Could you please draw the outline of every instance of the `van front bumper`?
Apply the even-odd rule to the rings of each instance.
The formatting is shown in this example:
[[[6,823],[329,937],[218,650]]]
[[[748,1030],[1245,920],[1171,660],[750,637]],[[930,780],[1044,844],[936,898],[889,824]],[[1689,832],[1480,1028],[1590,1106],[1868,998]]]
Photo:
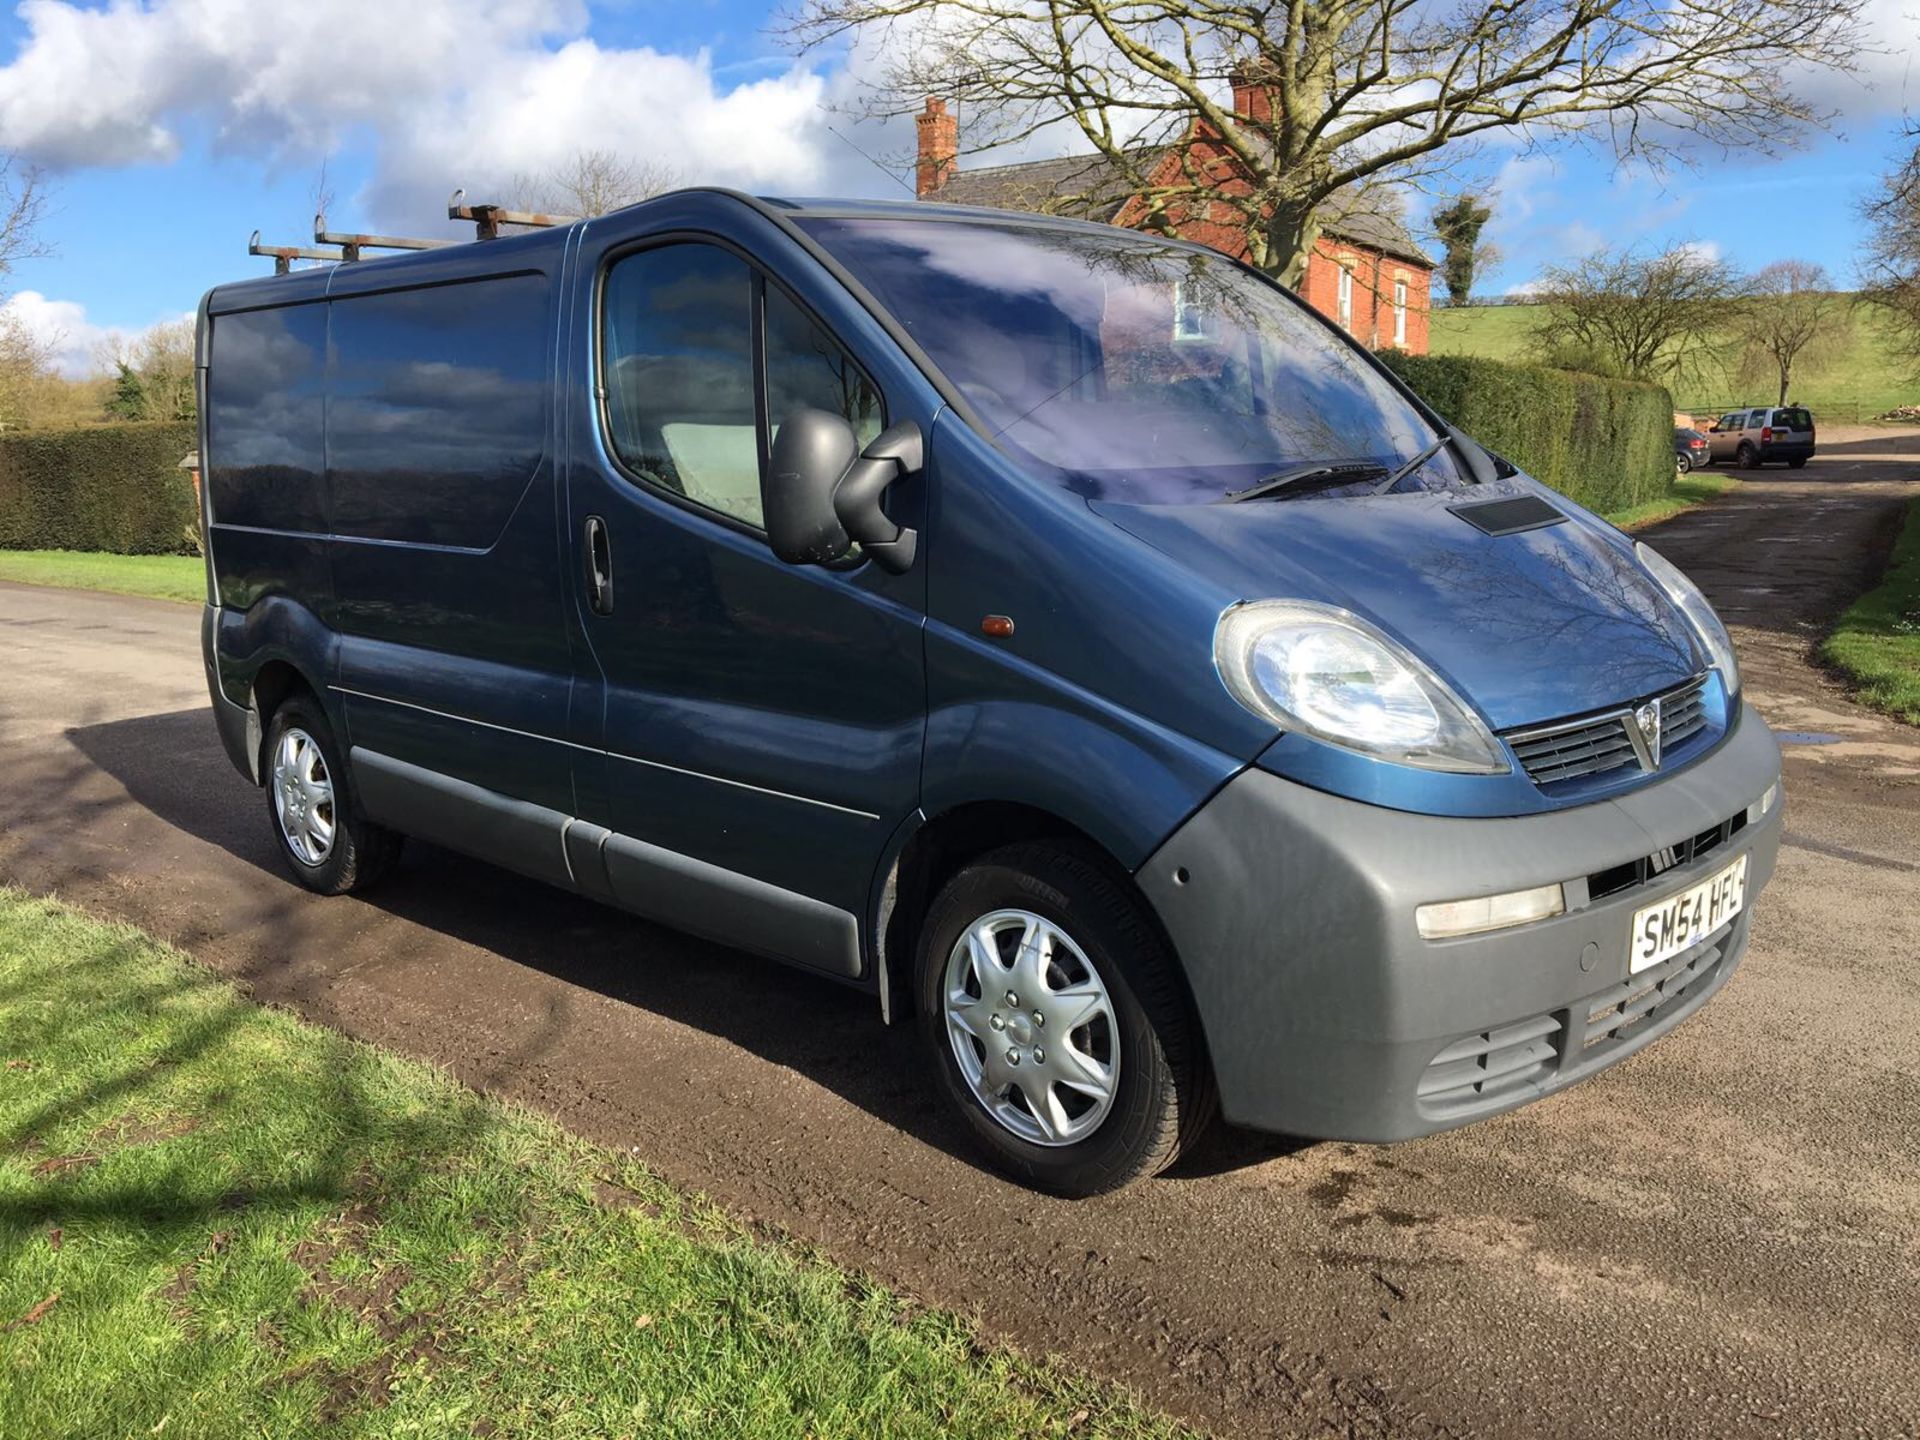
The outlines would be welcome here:
[[[1748,812],[1780,778],[1780,750],[1758,714],[1747,706],[1720,747],[1683,770],[1607,801],[1539,815],[1485,820],[1397,812],[1309,789],[1254,767],[1240,774],[1177,831],[1137,873],[1181,957],[1210,1052],[1225,1118],[1234,1124],[1310,1137],[1386,1141],[1416,1137],[1521,1106],[1616,1063],[1692,1014],[1725,983],[1744,952],[1754,903],[1774,870],[1785,803],[1779,791],[1765,815]],[[1745,854],[1748,866],[1743,911],[1691,950],[1633,977],[1628,974],[1629,933],[1635,912],[1717,874]],[[1510,892],[1562,882],[1568,912],[1555,918],[1441,942],[1422,939],[1414,921],[1418,905]]]

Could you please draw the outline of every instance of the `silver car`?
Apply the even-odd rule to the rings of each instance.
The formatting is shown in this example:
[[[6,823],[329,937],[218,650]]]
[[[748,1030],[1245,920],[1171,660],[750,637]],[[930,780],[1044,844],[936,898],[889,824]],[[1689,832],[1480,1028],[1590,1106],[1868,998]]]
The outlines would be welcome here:
[[[1708,427],[1709,455],[1712,463],[1736,462],[1743,468],[1757,468],[1769,462],[1784,462],[1792,468],[1802,468],[1815,452],[1815,427],[1811,412],[1802,407],[1787,406],[1757,408],[1726,413]]]

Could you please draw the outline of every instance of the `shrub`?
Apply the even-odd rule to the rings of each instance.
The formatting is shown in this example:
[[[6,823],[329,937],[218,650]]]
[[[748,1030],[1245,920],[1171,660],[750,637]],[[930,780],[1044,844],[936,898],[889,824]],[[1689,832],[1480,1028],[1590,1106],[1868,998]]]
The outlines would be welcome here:
[[[101,551],[126,554],[190,553],[197,508],[191,479],[177,464],[196,444],[192,422],[155,422],[0,434],[0,549]]]
[[[1518,365],[1470,356],[1414,356],[1387,350],[1378,357],[1448,421],[1537,478],[1589,508],[1606,514],[1667,496],[1676,477],[1672,449],[1673,407],[1667,391],[1661,386],[1539,366]]]

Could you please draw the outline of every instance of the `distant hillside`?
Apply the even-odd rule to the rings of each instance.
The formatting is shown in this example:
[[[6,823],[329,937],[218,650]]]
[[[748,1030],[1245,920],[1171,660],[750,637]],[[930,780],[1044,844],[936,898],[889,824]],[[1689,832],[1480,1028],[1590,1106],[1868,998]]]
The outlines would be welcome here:
[[[1832,422],[1867,420],[1898,405],[1920,403],[1920,381],[1891,351],[1882,316],[1863,307],[1851,307],[1844,313],[1851,337],[1837,357],[1796,377],[1791,398]],[[1532,332],[1539,319],[1539,307],[1527,305],[1492,305],[1437,309],[1430,315],[1430,345],[1433,354],[1465,354],[1520,361],[1532,358]],[[1772,402],[1774,398],[1765,383],[1742,382],[1737,375],[1727,379],[1676,388],[1677,409],[1701,413]]]

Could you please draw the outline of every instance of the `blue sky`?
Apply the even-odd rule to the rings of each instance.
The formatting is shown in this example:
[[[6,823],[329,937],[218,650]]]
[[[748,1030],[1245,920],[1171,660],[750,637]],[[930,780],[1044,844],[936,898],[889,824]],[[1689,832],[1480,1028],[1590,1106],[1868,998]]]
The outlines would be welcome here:
[[[68,368],[81,368],[108,331],[130,332],[188,311],[208,285],[264,268],[243,251],[256,226],[272,242],[304,239],[316,168],[326,157],[339,227],[446,231],[440,211],[455,184],[480,194],[589,146],[673,160],[683,178],[786,193],[902,193],[844,140],[902,166],[912,142],[910,122],[856,126],[830,108],[852,85],[842,57],[795,58],[779,43],[770,0],[404,0],[308,0],[296,6],[250,0],[123,0],[115,5],[33,0],[0,12],[0,146],[44,166],[56,190],[43,236],[55,253],[23,262],[3,282],[16,315],[58,340]],[[1480,287],[1489,294],[1524,285],[1545,265],[1603,244],[1702,242],[1747,268],[1790,257],[1816,260],[1849,284],[1861,229],[1857,204],[1895,160],[1898,114],[1920,108],[1920,86],[1902,53],[1873,56],[1860,78],[1821,80],[1819,99],[1842,113],[1831,130],[1777,159],[1742,154],[1659,176],[1619,168],[1611,155],[1565,145],[1480,162],[1497,211],[1490,235],[1506,258]],[[1918,0],[1870,0],[1869,19],[1889,44],[1916,33]]]

